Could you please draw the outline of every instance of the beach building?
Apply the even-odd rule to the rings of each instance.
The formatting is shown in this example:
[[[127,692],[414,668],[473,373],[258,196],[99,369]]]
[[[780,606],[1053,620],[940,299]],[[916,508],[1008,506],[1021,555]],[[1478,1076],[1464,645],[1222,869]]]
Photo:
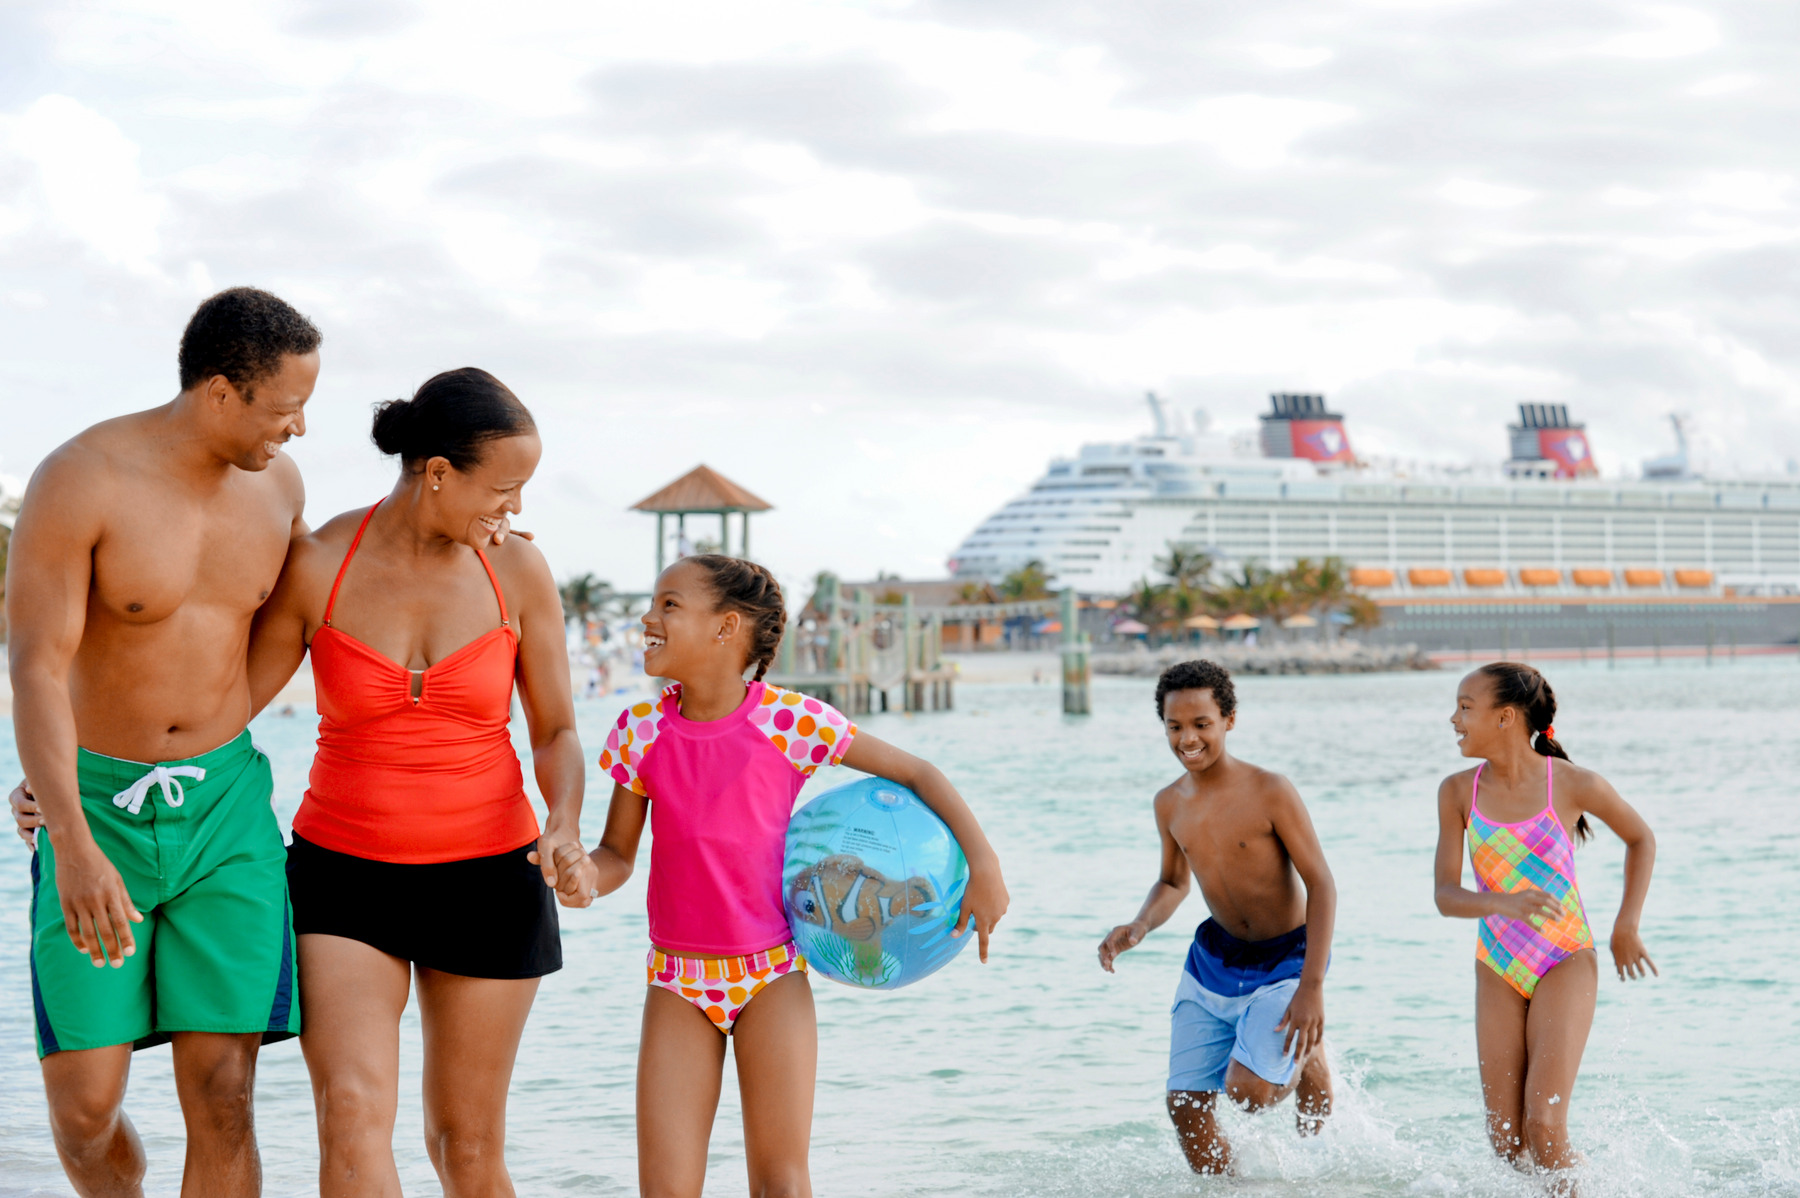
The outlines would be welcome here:
[[[711,551],[732,555],[731,516],[740,516],[740,534],[735,556],[750,557],[750,514],[772,510],[772,505],[703,463],[634,505],[630,509],[656,514],[655,570],[659,576],[668,560],[700,551],[702,544],[688,539],[687,517],[716,516],[719,520],[719,540],[710,546]],[[674,516],[672,529],[668,518]]]
[[[1174,545],[1208,553],[1225,570],[1255,562],[1282,570],[1301,558],[1339,557],[1352,568],[1352,582],[1380,605],[1384,631],[1436,649],[1527,642],[1540,646],[1794,643],[1800,636],[1800,477],[1705,478],[1687,469],[1684,438],[1676,454],[1647,463],[1639,479],[1601,478],[1585,430],[1561,404],[1523,404],[1507,433],[1508,458],[1488,468],[1397,467],[1357,459],[1341,414],[1330,411],[1320,395],[1276,394],[1256,438],[1232,440],[1214,433],[1202,411],[1188,416],[1150,395],[1154,431],[1128,441],[1086,444],[977,526],[948,563],[955,581],[996,582],[1031,561],[1043,562],[1057,584],[1096,596],[1122,596],[1141,579],[1157,577],[1154,560]]]

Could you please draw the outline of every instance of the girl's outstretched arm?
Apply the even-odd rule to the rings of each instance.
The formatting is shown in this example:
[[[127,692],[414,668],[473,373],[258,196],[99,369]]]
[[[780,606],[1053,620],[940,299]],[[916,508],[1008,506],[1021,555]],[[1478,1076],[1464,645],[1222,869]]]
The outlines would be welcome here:
[[[1525,920],[1536,916],[1551,921],[1561,916],[1561,904],[1546,891],[1533,887],[1510,893],[1469,890],[1462,885],[1463,839],[1469,814],[1468,788],[1461,780],[1465,775],[1451,775],[1440,786],[1438,801],[1440,832],[1435,861],[1436,905],[1442,916],[1458,918],[1481,918],[1491,915],[1517,920]]]
[[[961,925],[951,934],[961,937],[972,922],[977,932],[979,957],[986,962],[989,936],[1010,904],[998,858],[970,808],[942,772],[936,766],[864,732],[857,733],[841,761],[852,768],[887,779],[913,790],[948,826],[962,848],[971,872],[963,900]]]
[[[1646,969],[1660,976],[1640,937],[1639,924],[1653,870],[1656,848],[1654,834],[1645,820],[1616,791],[1603,777],[1591,771],[1580,771],[1581,782],[1575,797],[1584,811],[1597,817],[1624,841],[1626,848],[1624,893],[1611,937],[1610,946],[1620,980],[1644,978]]]
[[[649,800],[626,787],[615,783],[604,830],[600,842],[588,856],[598,869],[597,896],[615,892],[632,874],[641,836],[646,822]]]

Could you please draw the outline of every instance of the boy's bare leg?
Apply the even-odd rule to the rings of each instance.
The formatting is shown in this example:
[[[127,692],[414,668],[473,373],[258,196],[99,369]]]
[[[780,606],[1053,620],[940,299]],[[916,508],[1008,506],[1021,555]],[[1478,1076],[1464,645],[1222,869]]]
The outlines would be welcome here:
[[[1291,1094],[1296,1094],[1296,1119],[1298,1132],[1303,1135],[1317,1134],[1322,1128],[1324,1119],[1330,1114],[1332,1099],[1330,1075],[1323,1048],[1317,1045],[1287,1083],[1280,1085],[1270,1082],[1234,1059],[1228,1067],[1225,1082],[1225,1093],[1231,1101],[1248,1112],[1259,1112],[1279,1104]]]
[[[262,1192],[261,1161],[254,1130],[253,1107],[255,1068],[262,1037],[260,1033],[232,1034],[189,1031],[175,1033],[172,1039],[173,1074],[188,1136],[181,1198],[254,1198]]]
[[[1329,1067],[1322,1044],[1314,1047],[1307,1060],[1297,1072],[1295,1093],[1296,1099],[1296,1127],[1300,1135],[1315,1135],[1322,1131],[1325,1119],[1332,1113],[1333,1091]]]
[[[1217,1092],[1169,1091],[1167,1095],[1167,1108],[1176,1129],[1179,1143],[1191,1169],[1199,1174],[1226,1174],[1232,1171],[1232,1155],[1229,1143],[1217,1127],[1215,1115]]]
[[[818,1038],[814,1003],[807,975],[796,970],[767,985],[750,1000],[734,1023],[732,1038],[741,1093],[750,1194],[770,1198],[812,1198],[808,1160],[815,1093]]]
[[[73,1188],[83,1198],[141,1198],[146,1165],[145,1153],[134,1128],[122,1109],[133,1046],[126,1044],[103,1048],[57,1052],[41,1060],[55,1147]]]

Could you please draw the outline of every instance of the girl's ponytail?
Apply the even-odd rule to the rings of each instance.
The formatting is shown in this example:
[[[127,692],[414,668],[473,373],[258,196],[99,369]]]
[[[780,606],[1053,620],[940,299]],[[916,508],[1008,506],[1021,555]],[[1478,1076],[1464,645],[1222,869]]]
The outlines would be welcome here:
[[[1545,676],[1533,667],[1521,663],[1495,662],[1481,667],[1479,671],[1492,682],[1496,706],[1512,706],[1521,713],[1532,736],[1531,747],[1542,756],[1572,760],[1555,737],[1553,725],[1557,704],[1553,689]],[[1579,817],[1574,831],[1577,841],[1586,841],[1593,835],[1584,814]]]

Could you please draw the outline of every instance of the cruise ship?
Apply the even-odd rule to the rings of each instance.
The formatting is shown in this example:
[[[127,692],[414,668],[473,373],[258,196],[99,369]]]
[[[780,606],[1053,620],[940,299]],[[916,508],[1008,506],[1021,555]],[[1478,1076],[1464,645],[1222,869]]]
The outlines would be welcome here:
[[[1041,562],[1058,583],[1093,597],[1117,597],[1158,574],[1153,561],[1174,545],[1207,552],[1227,571],[1253,561],[1283,569],[1301,558],[1341,557],[1350,567],[1352,583],[1379,603],[1386,632],[1431,647],[1490,646],[1517,638],[1542,646],[1777,644],[1800,637],[1800,478],[1704,478],[1690,470],[1682,425],[1676,421],[1677,452],[1645,463],[1637,479],[1601,478],[1585,428],[1560,404],[1523,404],[1507,433],[1508,458],[1488,469],[1369,464],[1354,453],[1344,419],[1317,394],[1274,394],[1257,436],[1227,437],[1213,430],[1205,412],[1184,413],[1156,395],[1148,396],[1154,430],[1131,441],[1085,444],[1074,458],[1055,460],[1032,486],[981,523],[948,562],[955,579],[997,581],[1032,560]]]

